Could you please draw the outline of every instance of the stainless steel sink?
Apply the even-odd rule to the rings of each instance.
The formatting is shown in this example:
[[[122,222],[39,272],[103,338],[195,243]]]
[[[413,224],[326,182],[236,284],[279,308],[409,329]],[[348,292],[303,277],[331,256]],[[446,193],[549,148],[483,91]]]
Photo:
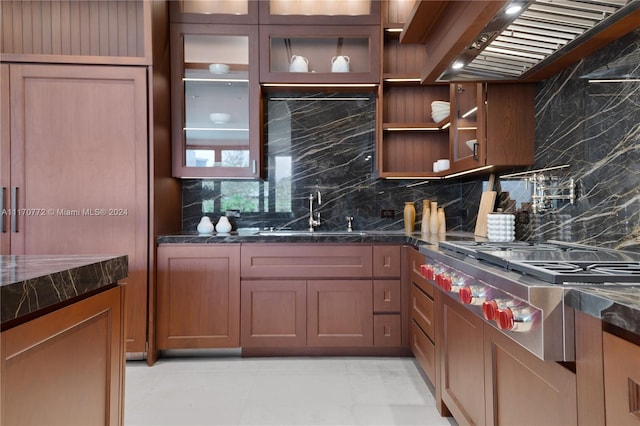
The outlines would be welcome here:
[[[346,231],[307,231],[285,230],[277,230],[273,231],[260,231],[255,235],[264,236],[282,236],[286,237],[299,236],[314,236],[318,237],[327,236],[365,236],[368,234],[363,231],[354,231],[350,232]]]

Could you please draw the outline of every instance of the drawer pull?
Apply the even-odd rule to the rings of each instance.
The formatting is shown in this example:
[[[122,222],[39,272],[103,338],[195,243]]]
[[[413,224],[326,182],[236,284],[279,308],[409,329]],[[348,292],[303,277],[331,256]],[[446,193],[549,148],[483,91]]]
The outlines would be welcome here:
[[[629,408],[629,413],[636,418],[640,420],[640,384],[639,384],[631,378],[628,378],[628,382]]]

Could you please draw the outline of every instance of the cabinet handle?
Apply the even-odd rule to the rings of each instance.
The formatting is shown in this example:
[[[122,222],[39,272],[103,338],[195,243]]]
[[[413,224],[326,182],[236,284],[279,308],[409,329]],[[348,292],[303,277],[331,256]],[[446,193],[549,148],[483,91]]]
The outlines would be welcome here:
[[[474,160],[478,160],[478,144],[477,142],[473,144],[473,158]]]
[[[18,217],[17,213],[18,207],[18,187],[13,187],[12,192],[11,208],[12,208],[11,224],[11,228],[12,232],[18,232]]]
[[[4,210],[4,202],[6,187],[2,187],[1,189],[0,198],[0,215],[2,216],[0,219],[0,232],[4,233],[6,232],[5,225],[5,215],[6,217]]]
[[[252,173],[255,174],[257,173],[257,162],[256,160],[252,160]]]

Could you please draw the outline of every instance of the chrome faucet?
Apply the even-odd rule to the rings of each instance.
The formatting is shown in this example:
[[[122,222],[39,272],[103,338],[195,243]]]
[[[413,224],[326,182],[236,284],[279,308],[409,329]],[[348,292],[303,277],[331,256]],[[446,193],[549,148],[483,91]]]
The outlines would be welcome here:
[[[314,227],[321,225],[320,212],[315,213],[315,219],[314,216],[314,211],[313,207],[314,201],[317,197],[317,203],[319,207],[322,203],[320,190],[317,190],[315,196],[313,193],[309,194],[309,231],[312,232],[314,231]]]

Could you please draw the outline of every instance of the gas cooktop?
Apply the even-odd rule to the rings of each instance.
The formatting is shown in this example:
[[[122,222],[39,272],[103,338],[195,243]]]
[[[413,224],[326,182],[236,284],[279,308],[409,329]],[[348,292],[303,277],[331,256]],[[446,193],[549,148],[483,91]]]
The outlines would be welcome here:
[[[439,242],[440,248],[469,256],[517,272],[530,275],[546,282],[555,284],[568,283],[640,283],[640,254],[560,242],[510,242],[506,243],[488,242],[456,241],[456,242]]]

